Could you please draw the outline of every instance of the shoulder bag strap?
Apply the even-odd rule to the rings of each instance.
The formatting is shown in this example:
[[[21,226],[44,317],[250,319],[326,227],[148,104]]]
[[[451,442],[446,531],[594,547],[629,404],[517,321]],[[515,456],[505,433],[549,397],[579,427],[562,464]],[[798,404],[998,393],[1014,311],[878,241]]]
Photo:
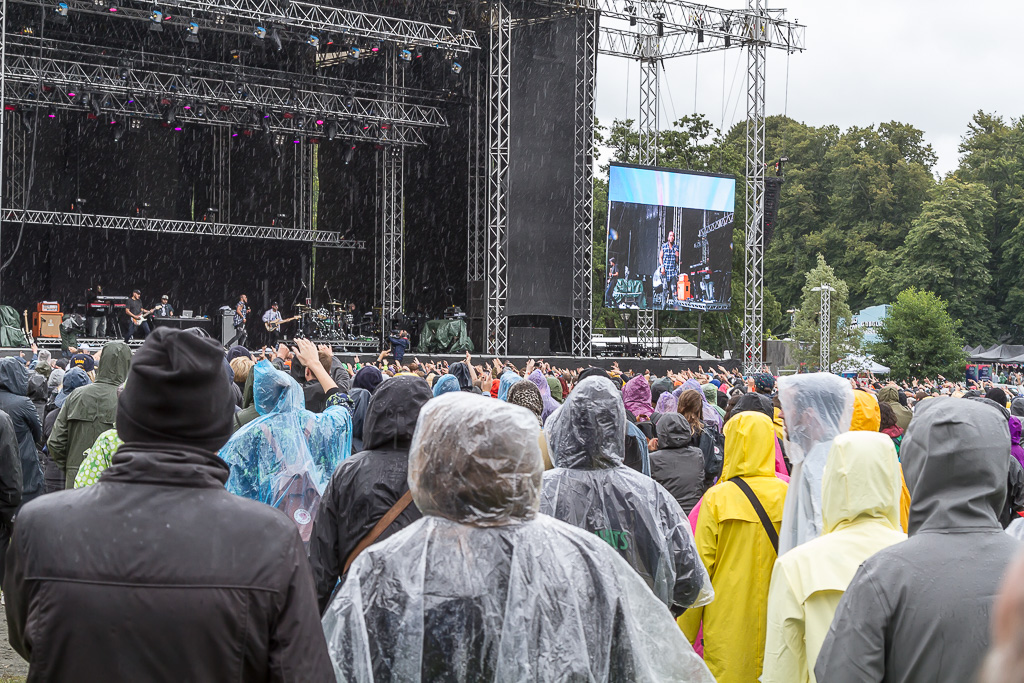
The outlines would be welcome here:
[[[753,507],[777,555],[778,552],[779,538],[774,526],[762,504],[750,487],[742,478],[736,477],[729,480],[738,486],[748,499]]]
[[[344,566],[343,573],[347,573],[351,565],[361,552],[374,543],[380,536],[408,506],[412,501],[412,493],[408,489],[405,494],[391,507],[352,551],[347,558]]]

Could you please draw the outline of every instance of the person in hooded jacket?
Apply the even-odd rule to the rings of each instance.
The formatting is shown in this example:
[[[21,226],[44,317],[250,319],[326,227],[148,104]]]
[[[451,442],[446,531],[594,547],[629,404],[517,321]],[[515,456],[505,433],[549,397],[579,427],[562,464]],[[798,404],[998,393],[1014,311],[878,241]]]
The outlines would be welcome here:
[[[41,464],[43,469],[45,493],[50,493],[65,489],[66,479],[65,474],[49,455],[49,450],[45,443],[49,439],[61,409],[70,394],[76,389],[92,383],[85,371],[80,368],[72,367],[64,374],[61,390],[49,405],[43,424],[42,438],[44,442],[44,446],[41,452]]]
[[[900,525],[900,500],[902,484],[898,461],[891,439],[882,433],[851,432],[837,436],[833,441],[822,479],[823,535],[792,550],[776,560],[768,593],[766,645],[761,683],[813,683],[815,662],[839,601],[861,563],[876,552],[907,539]]]
[[[901,448],[903,467],[912,496],[908,540],[875,553],[861,564],[841,600],[815,665],[816,680],[834,683],[881,681],[960,683],[974,680],[988,644],[992,606],[1003,574],[1021,545],[1002,530],[998,516],[1007,494],[1007,471],[1011,457],[1007,422],[998,410],[981,402],[940,397],[919,404]]]
[[[732,415],[725,427],[725,457],[720,482],[704,493],[696,523],[696,545],[715,588],[715,601],[700,608],[688,609],[678,620],[689,641],[694,642],[702,625],[705,662],[719,683],[749,683],[757,680],[761,672],[766,634],[767,597],[772,568],[777,555],[773,541],[750,499],[733,479],[742,479],[763,508],[776,534],[782,521],[787,484],[775,476],[774,428],[768,416],[755,410]]]
[[[42,427],[35,407],[27,395],[29,383],[29,372],[20,358],[9,357],[0,359],[0,410],[6,413],[13,423],[21,461],[22,475],[22,501],[26,503],[45,492],[44,480],[36,449],[36,442],[41,441]]]
[[[545,430],[555,469],[545,473],[541,499],[541,512],[597,535],[618,551],[647,583],[658,597],[677,614],[687,608],[708,603],[713,597],[710,581],[697,553],[688,521],[677,501],[659,483],[623,464],[626,418],[623,403],[611,382],[594,376],[578,384],[561,407],[547,420]]]
[[[656,426],[657,438],[657,450],[650,453],[651,476],[673,496],[687,516],[705,492],[705,476],[704,457],[700,448],[693,446],[691,428],[687,420],[679,413],[669,413],[661,416]]]
[[[1024,417],[1024,396],[1019,396],[1014,398],[1010,406],[1010,411],[1011,415],[1018,417]]]
[[[1007,495],[999,516],[1000,523],[1005,530],[1013,520],[1019,517],[1019,513],[1024,512],[1024,468],[1016,457],[1011,457],[1007,479]],[[971,397],[969,401],[982,403],[994,408],[1007,420],[1008,428],[1011,432],[1011,456],[1013,456],[1013,447],[1011,415],[1004,405],[986,397]]]
[[[345,460],[335,471],[320,502],[310,541],[310,557],[321,614],[326,609],[339,581],[343,579],[350,565],[349,558],[354,550],[389,511],[397,505],[402,505],[400,513],[374,541],[382,541],[422,517],[414,503],[405,499],[408,489],[408,453],[420,410],[433,395],[423,379],[413,376],[399,376],[383,382],[369,401],[363,429],[363,451]]]
[[[99,435],[113,427],[118,403],[117,389],[125,382],[131,361],[131,351],[127,345],[120,341],[106,343],[103,348],[95,382],[87,386],[81,387],[68,397],[61,409],[47,442],[47,449],[50,456],[65,474],[65,489],[72,489],[80,465],[84,457],[85,450],[92,446]]]
[[[913,412],[902,404],[899,399],[899,388],[894,384],[889,384],[879,389],[876,397],[879,403],[887,403],[892,410],[896,418],[896,424],[901,430],[906,431],[913,416]]]
[[[792,465],[783,521],[779,537],[779,555],[783,555],[791,549],[821,535],[822,529],[821,504],[821,482],[832,440],[841,433],[849,431],[854,413],[855,393],[848,381],[830,373],[809,373],[780,378],[778,383],[780,399],[786,419],[786,429],[788,440],[787,454]],[[870,431],[879,431],[876,424]]]
[[[13,533],[14,522],[17,511],[22,501],[22,493],[23,479],[20,452],[14,425],[10,417],[4,412],[0,410],[0,585],[2,585],[4,577],[5,558],[10,539]]]
[[[256,408],[255,404],[254,395],[255,364],[248,367],[247,375],[244,385],[241,409],[235,412],[233,419],[233,432],[237,432],[241,428],[259,417],[259,413]]]
[[[425,516],[385,541],[368,547],[356,560],[322,620],[337,680],[373,683],[433,681],[681,681],[711,683],[711,676],[672,622],[669,613],[628,565],[601,538],[538,513],[542,477],[536,416],[521,407],[456,391],[428,402],[421,411],[409,456],[409,483],[414,502]]]
[[[10,548],[4,588],[10,643],[29,663],[28,682],[100,680],[112,683],[146,681],[330,681],[331,667],[317,613],[311,573],[296,526],[271,508],[227,493],[224,487],[230,469],[214,454],[231,434],[232,394],[223,370],[223,349],[213,341],[175,329],[157,328],[138,351],[117,409],[117,430],[125,442],[95,486],[46,495],[22,507]]]

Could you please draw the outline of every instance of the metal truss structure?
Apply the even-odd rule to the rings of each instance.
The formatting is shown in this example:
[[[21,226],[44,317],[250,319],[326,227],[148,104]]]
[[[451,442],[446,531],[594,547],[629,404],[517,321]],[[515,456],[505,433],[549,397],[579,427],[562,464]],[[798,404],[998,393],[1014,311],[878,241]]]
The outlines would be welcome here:
[[[280,37],[305,42],[311,34],[319,37],[325,46],[333,37],[352,45],[361,40],[377,40],[408,46],[463,52],[479,48],[474,32],[446,26],[360,12],[323,5],[289,0],[170,0],[165,3],[144,2],[140,0],[97,2],[93,0],[66,0],[70,13],[92,14],[148,22],[154,7],[163,7],[171,16],[164,16],[163,22],[170,26],[179,25],[182,31],[193,20],[201,29],[252,36],[257,26],[276,31]],[[54,6],[47,0],[12,0],[19,3],[47,7]]]
[[[0,212],[0,218],[3,222],[62,227],[81,227],[111,230],[130,230],[148,232],[260,239],[269,239],[308,243],[318,246],[351,249],[365,249],[365,241],[346,240],[339,232],[313,231],[295,228],[242,225],[208,222],[186,221],[155,218],[133,217],[31,210],[15,208],[2,208]]]
[[[401,89],[370,97],[343,83],[314,82],[297,84],[280,73],[250,67],[213,65],[197,60],[151,57],[139,68],[132,68],[125,56],[107,51],[102,55],[74,53],[55,41],[12,40],[4,71],[7,101],[24,107],[43,106],[81,109],[85,98],[100,97],[102,110],[120,117],[165,118],[172,107],[175,121],[192,124],[229,126],[323,139],[329,122],[337,123],[337,137],[395,144],[424,144],[420,128],[448,126],[441,108],[415,100]]]
[[[314,159],[316,152],[316,145],[292,145],[294,157],[293,169],[294,167],[292,201],[293,227],[305,230],[314,230],[315,206],[313,188],[314,166]]]
[[[490,4],[490,38],[488,66],[488,105],[487,164],[488,186],[485,305],[484,346],[489,354],[505,355],[507,346],[507,319],[506,312],[507,290],[509,158],[510,148],[510,81],[512,16],[506,0],[492,0]]]
[[[573,286],[573,355],[579,357],[590,357],[592,352],[593,224],[594,108],[596,83],[596,65],[598,30],[598,17],[594,11],[583,9],[576,13],[576,57],[574,148],[574,263]]]
[[[484,281],[487,263],[487,243],[488,189],[487,138],[489,127],[485,117],[489,110],[486,104],[490,100],[485,98],[489,90],[489,78],[485,70],[479,70],[473,74],[472,91],[473,104],[470,116],[470,136],[468,148],[468,204],[467,281],[472,282]]]
[[[831,372],[831,345],[830,341],[831,333],[831,293],[836,290],[829,285],[824,283],[811,289],[820,292],[820,301],[819,324],[820,331],[819,352],[820,372]]]
[[[380,208],[379,214],[381,222],[378,275],[379,299],[381,310],[381,333],[384,341],[390,333],[392,317],[404,311],[404,149],[399,146],[382,148],[377,154],[377,163],[379,176]],[[386,71],[387,84],[397,87],[404,78],[404,72],[399,68],[396,56],[392,55]]]

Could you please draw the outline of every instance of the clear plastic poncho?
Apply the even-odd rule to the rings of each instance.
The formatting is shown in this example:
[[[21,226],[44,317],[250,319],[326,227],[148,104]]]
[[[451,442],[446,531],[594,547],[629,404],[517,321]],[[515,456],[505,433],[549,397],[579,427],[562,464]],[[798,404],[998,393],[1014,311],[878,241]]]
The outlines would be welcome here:
[[[830,373],[813,373],[787,376],[778,379],[779,396],[785,418],[787,441],[786,451],[792,466],[779,536],[779,555],[822,534],[822,479],[832,441],[839,434],[850,430],[854,406],[854,393],[849,381]]]
[[[413,498],[425,517],[384,541],[371,546],[357,558],[322,621],[337,680],[366,682],[467,681],[714,681],[701,659],[694,653],[668,611],[626,563],[600,538],[538,513],[542,466],[536,416],[526,409],[462,392],[430,400],[421,411],[410,453],[409,480]]]
[[[351,453],[352,425],[348,411],[341,406],[329,407],[320,415],[305,410],[302,387],[286,373],[276,370],[269,361],[262,361],[254,367],[254,401],[259,417],[236,432],[218,454],[232,468],[225,488],[232,493],[265,503],[281,510],[297,524],[304,541],[308,542],[320,498],[335,468]]]
[[[597,535],[618,551],[666,605],[686,608],[708,604],[714,595],[709,576],[699,556],[688,520],[675,498],[653,479],[623,465],[624,441],[627,420],[623,403],[612,382],[602,377],[589,377],[578,384],[561,407],[548,420],[544,429],[555,470],[545,472],[540,511]]]

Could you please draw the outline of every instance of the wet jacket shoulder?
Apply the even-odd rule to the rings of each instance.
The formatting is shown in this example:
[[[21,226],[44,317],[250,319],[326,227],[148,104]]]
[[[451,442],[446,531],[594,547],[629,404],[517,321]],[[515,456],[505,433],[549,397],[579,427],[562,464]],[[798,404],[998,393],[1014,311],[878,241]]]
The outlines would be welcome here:
[[[920,404],[902,444],[901,459],[912,498],[907,541],[878,552],[863,563],[840,602],[814,669],[819,681],[916,680],[944,683],[973,680],[988,645],[992,605],[1006,567],[1019,549],[1019,542],[1003,532],[998,518],[1006,493],[1006,473],[1011,458],[1009,434],[1004,414],[983,402],[939,397]]]
[[[310,562],[312,566],[320,611],[325,610],[343,572],[345,563],[350,553],[386,513],[408,490],[408,453],[420,409],[433,395],[424,379],[412,376],[390,378],[381,384],[368,402],[363,425],[362,439],[365,450],[345,460],[335,471],[321,500],[310,542]],[[378,540],[387,538],[422,517],[415,503],[411,503],[381,535]]]
[[[677,413],[663,415],[657,425],[658,450],[650,453],[651,469],[651,476],[673,496],[687,515],[704,493],[705,468],[704,456],[700,448],[691,445],[692,435],[690,425],[683,416]]]
[[[229,469],[211,453],[136,451],[121,449],[96,486],[46,495],[22,508],[9,552],[4,590],[11,645],[30,662],[30,681],[81,681],[83,672],[104,672],[103,681],[331,681],[329,660],[316,612],[311,573],[295,525],[274,509],[230,494],[223,488]],[[118,656],[116,668],[111,665],[110,652],[146,652],[146,657]],[[102,623],[132,624],[130,629],[95,628]],[[64,643],[57,657],[51,644]]]
[[[13,422],[5,412],[0,411],[0,523],[9,525],[22,499],[23,474],[17,439]]]

